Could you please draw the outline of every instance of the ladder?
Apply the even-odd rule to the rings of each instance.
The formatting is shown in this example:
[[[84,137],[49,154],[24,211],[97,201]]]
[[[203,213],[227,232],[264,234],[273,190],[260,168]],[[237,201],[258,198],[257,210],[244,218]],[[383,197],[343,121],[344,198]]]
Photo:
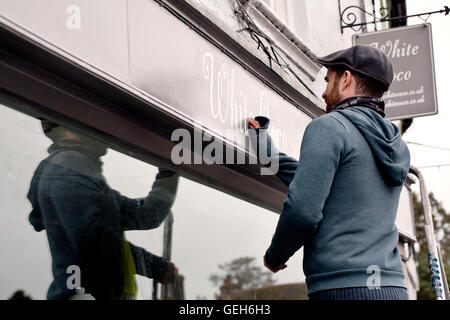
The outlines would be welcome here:
[[[173,225],[174,221],[173,212],[170,210],[168,215],[164,221],[163,249],[163,257],[167,262],[171,261],[172,249],[172,241]],[[176,279],[172,282],[165,285],[161,285],[161,294],[160,296],[161,300],[165,300],[169,299],[169,294],[170,292],[175,300],[184,300],[183,284],[177,274]],[[158,299],[157,295],[158,289],[158,282],[154,280],[153,283],[153,292],[152,297],[154,301]]]
[[[432,286],[436,301],[437,300],[450,300],[449,290],[439,245],[436,239],[432,217],[432,211],[424,179],[420,171],[415,166],[410,166],[409,172],[417,177],[419,181],[420,190],[422,205],[424,210],[425,224],[425,231],[428,254],[428,261]]]
[[[172,238],[173,224],[174,220],[172,211],[169,211],[169,213],[164,222],[164,226],[163,247],[163,257],[168,263],[171,259],[172,247]],[[161,285],[161,299],[163,300],[167,300],[169,296],[169,284],[165,285]]]

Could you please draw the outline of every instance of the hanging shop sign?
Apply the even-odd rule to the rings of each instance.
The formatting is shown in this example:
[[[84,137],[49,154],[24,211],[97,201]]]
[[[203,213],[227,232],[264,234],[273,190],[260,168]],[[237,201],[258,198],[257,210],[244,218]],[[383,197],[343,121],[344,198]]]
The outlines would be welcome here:
[[[396,28],[376,32],[357,34],[353,35],[353,45],[368,45],[378,48],[386,54],[392,63],[394,71],[394,79],[390,88],[383,97],[386,104],[386,119],[393,120],[409,118],[438,114],[432,37],[430,24],[422,24],[420,25]]]

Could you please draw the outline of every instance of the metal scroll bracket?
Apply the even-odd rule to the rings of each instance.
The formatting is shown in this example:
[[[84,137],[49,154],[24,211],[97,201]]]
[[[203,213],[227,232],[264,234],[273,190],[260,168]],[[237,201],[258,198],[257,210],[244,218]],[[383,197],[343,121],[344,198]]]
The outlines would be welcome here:
[[[445,15],[449,15],[450,9],[448,6],[444,6],[444,9],[422,13],[418,14],[394,17],[391,18],[389,15],[389,10],[385,7],[381,7],[376,13],[375,4],[372,0],[373,6],[372,13],[358,6],[353,5],[347,7],[343,10],[341,10],[341,0],[337,3],[339,4],[340,19],[341,29],[342,34],[346,28],[350,28],[357,32],[361,31],[364,26],[370,24],[377,24],[377,23],[393,21],[405,19],[412,17],[418,17],[425,22],[432,14],[441,13],[445,13]],[[372,18],[368,21],[363,21],[358,19],[358,14],[361,18],[361,13]]]

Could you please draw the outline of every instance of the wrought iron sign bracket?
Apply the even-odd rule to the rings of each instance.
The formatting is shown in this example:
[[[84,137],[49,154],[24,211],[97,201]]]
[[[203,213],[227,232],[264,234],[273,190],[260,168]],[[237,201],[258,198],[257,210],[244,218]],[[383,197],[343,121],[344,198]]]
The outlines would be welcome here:
[[[389,10],[385,7],[380,8],[377,15],[375,8],[370,12],[358,6],[349,6],[341,11],[341,1],[339,0],[339,7],[341,27],[341,32],[342,34],[345,28],[350,28],[357,32],[362,30],[363,26],[370,24],[400,20],[405,19],[412,17],[418,17],[426,22],[430,15],[438,13],[445,13],[445,15],[449,15],[450,9],[448,6],[444,6],[444,9],[434,11],[411,15],[401,16],[390,18],[389,15]],[[373,18],[370,21],[358,22],[357,13],[360,12]]]

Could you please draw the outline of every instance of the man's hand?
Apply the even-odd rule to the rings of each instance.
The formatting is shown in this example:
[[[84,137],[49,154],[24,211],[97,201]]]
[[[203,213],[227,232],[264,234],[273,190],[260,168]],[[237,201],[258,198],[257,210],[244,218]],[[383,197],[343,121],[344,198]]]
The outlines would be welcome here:
[[[261,128],[261,127],[260,123],[256,120],[252,118],[249,121],[249,125],[253,128]]]
[[[274,273],[276,273],[281,270],[285,269],[287,266],[288,265],[284,264],[275,269],[269,266],[266,261],[265,256],[264,257],[264,266]]]
[[[177,173],[169,169],[160,167],[159,169],[158,167],[158,173],[157,177],[160,178],[166,178],[171,177],[177,174]]]

